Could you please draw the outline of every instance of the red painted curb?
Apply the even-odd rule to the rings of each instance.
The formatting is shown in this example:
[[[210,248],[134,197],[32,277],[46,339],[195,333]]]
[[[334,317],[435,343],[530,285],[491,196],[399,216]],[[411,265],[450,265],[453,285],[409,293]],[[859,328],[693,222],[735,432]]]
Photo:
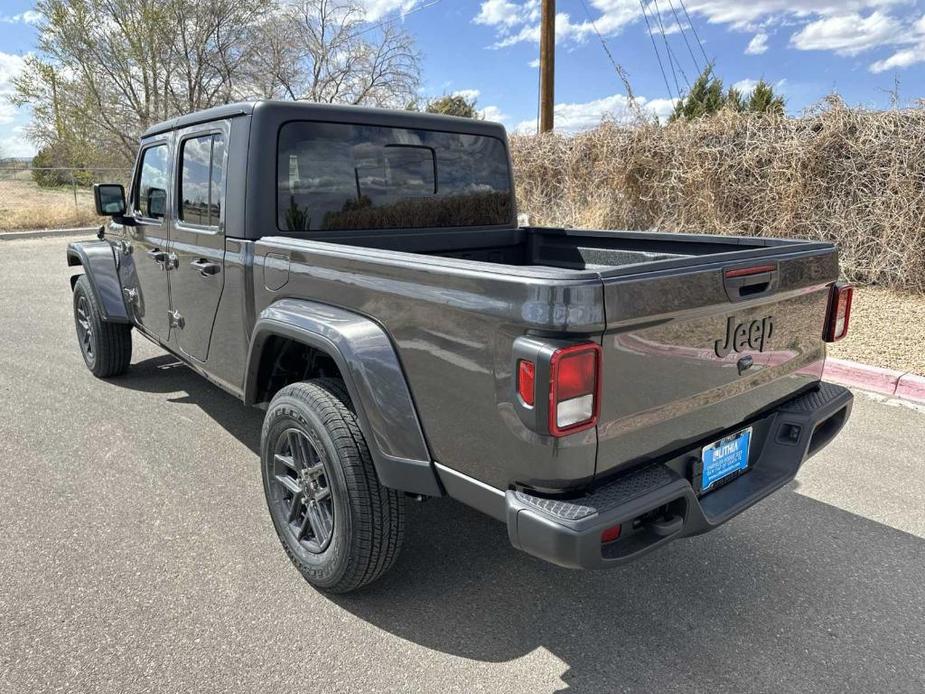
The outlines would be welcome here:
[[[825,363],[824,378],[841,384],[875,392],[916,402],[925,403],[925,378],[904,372],[866,365],[850,361],[829,358]]]
[[[925,403],[925,377],[910,374],[906,374],[900,378],[895,393],[896,397],[918,402]]]

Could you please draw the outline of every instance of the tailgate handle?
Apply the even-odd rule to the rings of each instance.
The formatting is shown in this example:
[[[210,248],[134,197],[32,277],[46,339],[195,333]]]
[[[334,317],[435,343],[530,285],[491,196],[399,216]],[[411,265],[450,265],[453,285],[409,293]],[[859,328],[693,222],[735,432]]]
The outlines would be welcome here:
[[[775,290],[777,286],[778,276],[778,268],[776,263],[731,268],[724,270],[724,288],[728,297],[732,301],[739,301],[767,294]]]

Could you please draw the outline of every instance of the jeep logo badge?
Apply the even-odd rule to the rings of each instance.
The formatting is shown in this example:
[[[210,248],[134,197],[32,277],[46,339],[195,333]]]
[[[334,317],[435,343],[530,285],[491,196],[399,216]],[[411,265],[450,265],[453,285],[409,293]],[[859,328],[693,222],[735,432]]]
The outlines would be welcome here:
[[[747,348],[763,352],[767,343],[773,332],[773,318],[769,316],[763,319],[736,324],[733,316],[728,319],[725,339],[715,341],[715,353],[720,358],[726,357],[731,351],[740,352]]]

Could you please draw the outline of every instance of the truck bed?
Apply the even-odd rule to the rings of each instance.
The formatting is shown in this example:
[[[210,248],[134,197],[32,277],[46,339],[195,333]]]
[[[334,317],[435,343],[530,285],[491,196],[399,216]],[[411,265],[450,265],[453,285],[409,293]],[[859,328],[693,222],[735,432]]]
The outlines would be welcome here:
[[[579,488],[639,464],[664,457],[742,426],[768,409],[812,387],[820,380],[825,354],[822,332],[830,284],[837,279],[837,257],[832,244],[772,239],[641,232],[524,228],[512,229],[399,232],[342,232],[329,238],[264,237],[254,248],[257,312],[277,298],[307,296],[372,317],[385,328],[397,346],[434,460],[497,488],[519,487],[544,491]],[[519,421],[512,402],[513,342],[526,333],[550,339],[599,341],[603,349],[601,412],[597,428],[560,439],[538,436]],[[753,366],[740,373],[738,350],[718,357],[713,345],[726,337],[728,326],[768,320],[773,324],[773,336],[762,351],[752,350]],[[727,269],[771,266],[767,281],[740,289],[725,279]],[[278,274],[284,257],[290,282],[277,291],[265,292],[259,266]]]
[[[781,251],[786,248],[805,249],[811,246],[830,248],[830,244],[823,244],[783,239],[637,231],[575,229],[544,227],[523,227],[515,229],[489,230],[429,230],[419,233],[379,231],[373,234],[366,232],[341,232],[337,235],[317,234],[314,238],[346,245],[413,253],[437,257],[455,258],[479,262],[529,268],[559,268],[565,270],[591,271],[609,276],[620,270],[639,271],[638,265],[657,262],[669,264],[658,267],[674,267],[693,266],[719,255],[719,260],[734,260],[738,257],[755,258]]]

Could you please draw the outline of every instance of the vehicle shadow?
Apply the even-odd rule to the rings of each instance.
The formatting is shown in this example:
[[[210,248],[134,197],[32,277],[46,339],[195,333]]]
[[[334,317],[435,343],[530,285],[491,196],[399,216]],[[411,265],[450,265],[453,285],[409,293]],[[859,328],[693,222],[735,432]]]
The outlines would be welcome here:
[[[549,565],[511,549],[504,526],[450,500],[437,499],[411,509],[404,551],[393,571],[361,593],[330,598],[337,604],[378,627],[414,643],[460,657],[491,662],[514,660],[542,647],[565,663],[561,687],[571,691],[879,691],[888,683],[892,691],[922,691],[925,675],[921,647],[925,629],[925,591],[919,570],[925,565],[925,541],[797,494],[791,487],[710,535],[679,541],[621,569],[578,573]]]
[[[490,663],[514,661],[543,648],[562,662],[559,681],[551,688],[580,692],[623,691],[883,691],[922,691],[925,686],[925,660],[921,656],[925,633],[925,540],[798,494],[794,483],[709,535],[679,541],[622,568],[597,572],[569,572],[512,549],[503,525],[447,498],[408,504],[406,543],[395,567],[379,581],[358,593],[327,598],[361,619],[404,640],[454,656]],[[194,404],[257,455],[262,414],[204,380],[168,354],[133,364],[130,377],[111,381],[121,387],[157,393],[185,393],[168,401]],[[408,662],[409,671],[425,665]],[[523,688],[516,681],[505,689]]]
[[[254,407],[245,406],[241,401],[197,374],[171,354],[167,353],[133,363],[127,375],[114,379],[110,379],[108,383],[131,390],[163,394],[182,393],[186,394],[167,398],[167,402],[196,405],[239,441],[250,449],[255,455],[259,455],[259,447],[263,413]]]

